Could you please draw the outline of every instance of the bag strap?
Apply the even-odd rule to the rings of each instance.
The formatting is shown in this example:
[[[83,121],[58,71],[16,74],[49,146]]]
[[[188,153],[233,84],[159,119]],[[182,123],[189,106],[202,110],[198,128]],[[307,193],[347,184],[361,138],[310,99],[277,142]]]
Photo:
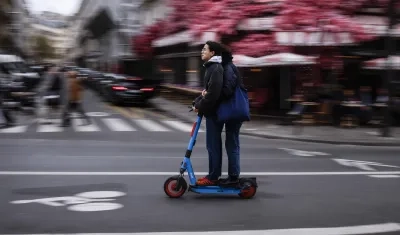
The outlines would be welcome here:
[[[236,85],[235,89],[239,84],[241,88],[247,91],[247,90],[244,85],[242,78],[242,77],[239,71],[235,65],[232,66],[235,74],[237,78],[236,79]]]

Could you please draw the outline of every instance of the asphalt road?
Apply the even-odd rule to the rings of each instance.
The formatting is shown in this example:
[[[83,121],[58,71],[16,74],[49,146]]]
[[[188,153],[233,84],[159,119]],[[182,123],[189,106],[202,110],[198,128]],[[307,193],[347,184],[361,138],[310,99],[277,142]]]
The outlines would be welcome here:
[[[244,176],[257,176],[258,191],[254,199],[244,200],[236,196],[228,197],[200,195],[187,192],[181,199],[170,199],[164,194],[162,186],[166,178],[177,173],[189,139],[189,133],[180,131],[156,132],[141,130],[128,132],[100,131],[96,132],[28,133],[0,134],[0,206],[2,214],[0,221],[0,234],[47,234],[96,233],[180,232],[209,231],[231,231],[226,234],[237,234],[242,230],[263,230],[256,234],[379,234],[378,232],[390,231],[382,234],[400,234],[400,160],[398,156],[400,148],[390,148],[324,145],[276,140],[269,140],[242,136],[241,141],[241,165]],[[207,171],[207,156],[204,133],[199,133],[199,137],[191,159],[198,176]],[[93,112],[104,112],[104,106],[100,104]],[[114,117],[127,118],[123,113],[114,112]],[[102,201],[101,197],[110,196],[109,201]],[[306,231],[295,230],[299,228],[310,228]],[[225,156],[223,169],[227,169]],[[246,231],[242,235],[253,233]]]

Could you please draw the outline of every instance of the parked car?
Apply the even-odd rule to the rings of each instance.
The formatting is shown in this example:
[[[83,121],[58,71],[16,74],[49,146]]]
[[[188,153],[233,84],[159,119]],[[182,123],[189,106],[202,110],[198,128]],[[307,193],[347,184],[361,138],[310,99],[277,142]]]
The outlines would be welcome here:
[[[21,78],[21,80],[24,84],[25,88],[30,91],[36,87],[40,82],[41,80],[40,75],[36,72],[29,68],[23,59],[19,57],[14,55],[0,54],[0,69],[4,74],[8,74],[14,78]]]

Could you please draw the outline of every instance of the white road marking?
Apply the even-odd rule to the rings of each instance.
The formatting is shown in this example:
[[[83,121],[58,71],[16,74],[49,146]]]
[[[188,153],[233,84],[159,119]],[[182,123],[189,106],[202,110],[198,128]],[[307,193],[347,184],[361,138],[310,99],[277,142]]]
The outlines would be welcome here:
[[[85,124],[83,120],[84,119],[71,119],[73,120],[72,122],[74,129],[78,132],[96,132],[100,131],[99,127],[95,124],[93,123],[93,119],[91,120],[92,122],[90,125],[83,125]]]
[[[369,234],[379,234],[384,233],[395,232],[400,231],[400,223],[383,223],[381,224],[364,225],[354,226],[338,227],[316,228],[301,228],[283,229],[263,230],[259,230],[225,231],[213,231],[191,232],[156,232],[134,233],[75,233],[78,235],[346,235]],[[50,234],[35,234],[38,235],[52,235]],[[26,235],[24,234],[13,234],[16,235]],[[71,234],[64,234],[62,235],[73,235]]]
[[[174,128],[184,132],[191,132],[192,130],[192,125],[186,124],[182,122],[174,120],[163,120],[164,123]],[[201,129],[199,129],[199,132],[205,132]]]
[[[158,132],[166,132],[171,131],[171,130],[161,125],[156,122],[151,120],[141,119],[133,119],[132,121],[136,123],[138,125],[144,129],[151,131]]]
[[[26,131],[28,127],[29,126],[16,126],[8,128],[4,129],[2,129],[1,128],[0,133],[22,133]]]
[[[107,126],[110,130],[119,132],[124,131],[135,131],[137,130],[123,120],[118,118],[103,118],[102,120]]]
[[[50,124],[40,124],[37,129],[37,132],[45,133],[54,132],[62,132],[63,130],[62,126],[61,128],[59,122],[53,123],[53,122]]]
[[[354,167],[358,168],[362,170],[371,171],[375,171],[375,169],[369,166],[376,166],[394,168],[400,168],[400,167],[391,165],[387,165],[375,162],[359,161],[355,160],[341,159],[331,159],[337,162],[338,164],[349,167]]]
[[[368,175],[369,177],[376,178],[400,178],[400,175]]]
[[[309,151],[298,150],[294,149],[284,148],[277,148],[286,151],[290,154],[297,156],[309,157],[316,156],[327,156],[331,154],[321,152]]]
[[[67,176],[69,175],[74,176],[78,175],[85,176],[144,176],[167,176],[176,175],[180,172],[176,171],[172,172],[95,172],[85,171],[81,172],[75,171],[62,172],[56,171],[0,171],[0,175],[55,175],[53,176],[60,175]],[[356,171],[354,172],[242,172],[241,175],[246,176],[327,176],[360,175],[371,175],[371,172]],[[400,171],[383,171],[379,172],[374,172],[374,175],[389,175],[400,174]],[[195,172],[196,175],[204,175],[208,174],[208,172]],[[222,174],[227,176],[227,171]]]

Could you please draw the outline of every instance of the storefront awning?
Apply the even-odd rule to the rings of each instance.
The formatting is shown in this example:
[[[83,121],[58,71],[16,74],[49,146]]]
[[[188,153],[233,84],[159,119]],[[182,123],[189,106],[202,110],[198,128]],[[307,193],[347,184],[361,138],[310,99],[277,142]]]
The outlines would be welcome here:
[[[375,35],[382,36],[386,34],[387,33],[388,23],[388,17],[386,16],[381,16],[361,15],[357,15],[353,17],[353,20],[363,27],[365,31],[366,32]],[[400,37],[400,25],[395,25],[391,33],[392,36],[396,37]]]
[[[178,44],[183,43],[187,43],[191,41],[192,39],[192,35],[190,31],[188,30],[174,34],[164,37],[160,38],[154,41],[152,44],[155,47],[164,47]]]
[[[181,32],[157,39],[152,44],[153,47],[165,47],[179,44],[184,43],[189,43],[192,45],[200,45],[205,43],[206,41],[211,40],[216,40],[217,36],[215,32],[204,32],[201,37],[197,39],[195,38],[190,30],[186,30]]]
[[[388,58],[382,58],[365,61],[363,64],[363,68],[367,69],[376,70],[383,70],[387,68],[387,64],[388,62],[392,69],[396,70],[400,70],[400,56],[393,56],[389,57],[389,60],[386,59]]]
[[[273,28],[275,23],[275,18],[277,17],[261,17],[259,18],[249,18],[242,21],[240,23],[237,28],[239,30],[269,30]]]
[[[196,39],[195,38],[191,44],[192,46],[201,45],[208,41],[219,41],[219,39],[217,33],[212,31],[206,31],[208,32],[204,32],[200,38]]]
[[[350,33],[344,32],[339,33],[325,32],[305,32],[287,31],[282,32],[275,32],[275,39],[279,45],[294,46],[338,46],[351,45],[355,43]]]
[[[290,53],[280,53],[256,58],[243,55],[233,55],[233,61],[237,67],[259,67],[276,66],[299,65],[312,64],[316,64],[316,57],[306,56]]]

